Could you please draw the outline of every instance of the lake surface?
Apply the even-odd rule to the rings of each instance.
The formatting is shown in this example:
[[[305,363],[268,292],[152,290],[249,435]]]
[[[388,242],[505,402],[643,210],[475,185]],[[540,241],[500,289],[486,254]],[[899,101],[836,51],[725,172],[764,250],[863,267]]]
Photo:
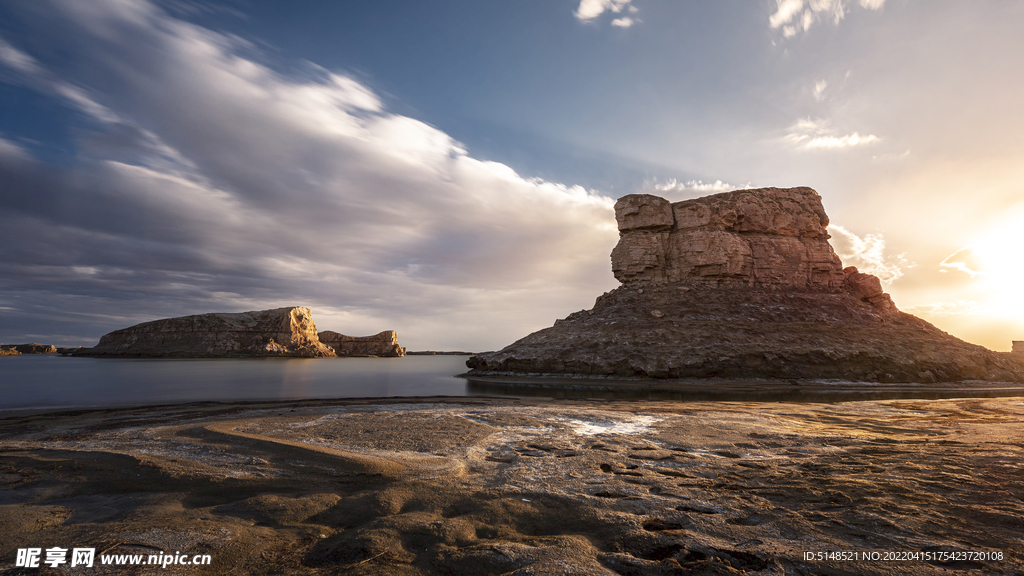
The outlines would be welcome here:
[[[572,380],[550,381],[522,379],[513,382],[456,377],[468,370],[465,363],[469,355],[409,356],[402,358],[276,359],[122,359],[24,355],[0,358],[0,409],[89,407],[217,401],[331,399],[373,397],[478,396],[548,397],[577,399],[782,402],[838,402],[886,399],[1024,396],[1024,385],[1000,383],[953,383],[930,385],[887,385],[863,383],[842,383],[792,386],[779,381],[698,382],[690,386],[665,389],[664,383],[650,383]]]
[[[466,356],[409,356],[401,358],[283,359],[122,359],[67,357],[53,355],[24,355],[0,358],[0,409],[131,405],[207,401],[218,401],[417,396],[462,396],[467,394],[467,380],[454,377],[467,371]]]

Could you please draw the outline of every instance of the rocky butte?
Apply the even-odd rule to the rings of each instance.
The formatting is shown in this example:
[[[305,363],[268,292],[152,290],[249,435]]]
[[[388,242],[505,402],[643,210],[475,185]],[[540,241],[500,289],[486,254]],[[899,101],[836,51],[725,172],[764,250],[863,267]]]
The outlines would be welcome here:
[[[809,187],[741,190],[673,203],[654,195],[636,194],[620,198],[614,208],[621,239],[611,253],[612,271],[622,286],[597,298],[594,308],[575,313],[496,352],[482,353],[467,360],[472,374],[515,374],[669,378],[712,377],[735,378],[831,379],[882,382],[923,382],[977,380],[1024,382],[1024,364],[1009,353],[999,353],[959,340],[921,319],[898,310],[877,277],[843,266],[828,241],[828,219],[818,194]]]
[[[236,313],[212,313],[151,321],[112,332],[103,336],[96,347],[77,350],[72,355],[81,356],[177,357],[185,358],[224,357],[309,357],[330,358],[347,355],[396,355],[394,348],[404,351],[398,344],[396,332],[388,331],[366,338],[350,337],[331,332],[318,333],[309,308],[301,307],[288,307],[277,309]],[[339,352],[319,339],[323,334],[340,336],[348,339],[349,347]],[[359,350],[379,350],[382,354],[352,354],[360,342],[367,345]]]

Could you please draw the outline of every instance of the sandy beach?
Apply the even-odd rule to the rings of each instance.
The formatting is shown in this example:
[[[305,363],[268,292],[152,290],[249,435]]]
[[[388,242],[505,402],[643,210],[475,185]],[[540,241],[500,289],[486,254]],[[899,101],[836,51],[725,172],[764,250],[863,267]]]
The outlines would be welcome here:
[[[1024,569],[1024,398],[862,401],[839,403],[664,402],[478,398],[421,399],[215,404],[5,414],[0,420],[0,569],[2,574],[585,574],[589,575],[730,574],[1020,574]],[[95,547],[95,567],[15,568],[18,548]],[[100,566],[99,553],[211,555],[207,566]]]

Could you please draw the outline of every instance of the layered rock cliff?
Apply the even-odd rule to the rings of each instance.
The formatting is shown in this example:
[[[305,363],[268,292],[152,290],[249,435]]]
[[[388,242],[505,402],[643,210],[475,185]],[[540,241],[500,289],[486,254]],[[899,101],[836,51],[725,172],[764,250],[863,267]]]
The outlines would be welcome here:
[[[1024,364],[1008,353],[998,353],[962,341],[913,316],[899,311],[876,277],[844,267],[828,242],[828,219],[817,193],[808,187],[786,189],[768,188],[730,192],[676,203],[649,194],[626,195],[614,206],[621,238],[611,254],[613,272],[622,286],[598,298],[593,309],[580,311],[497,352],[476,355],[466,362],[474,374],[515,373],[668,378],[705,377],[744,378],[803,378],[893,382],[925,382],[971,380],[1024,381]]]
[[[301,306],[269,310],[235,313],[213,313],[165,319],[144,323],[112,332],[102,337],[96,347],[79,351],[73,355],[106,356],[167,357],[335,357],[334,350],[321,343],[309,309]]]
[[[396,332],[392,330],[387,330],[372,336],[359,337],[346,335],[331,331],[321,331],[318,335],[321,342],[333,348],[339,357],[353,356],[376,357],[404,357],[405,349],[399,345]]]

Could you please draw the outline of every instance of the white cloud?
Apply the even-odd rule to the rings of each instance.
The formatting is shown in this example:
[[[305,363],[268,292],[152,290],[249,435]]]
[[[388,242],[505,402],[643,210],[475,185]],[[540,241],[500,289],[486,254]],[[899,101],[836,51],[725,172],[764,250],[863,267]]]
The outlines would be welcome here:
[[[771,29],[782,29],[783,37],[788,38],[795,36],[799,30],[807,32],[816,21],[823,20],[831,20],[834,25],[838,25],[848,12],[845,0],[776,0],[776,11],[769,16],[769,25]],[[879,10],[884,4],[885,0],[859,0],[859,5],[864,8],[872,10]]]
[[[631,13],[636,13],[637,9],[629,3],[633,0],[580,0],[580,4],[574,14],[575,17],[581,21],[586,22],[592,21],[607,11],[614,13],[619,13],[626,9]],[[622,27],[628,27],[633,24],[632,18],[620,18],[613,21],[611,24]],[[628,24],[623,24],[624,21],[628,21]]]
[[[611,21],[611,25],[614,26],[624,28],[628,28],[634,25],[637,21],[632,18],[628,17],[621,17],[623,18],[618,18]]]
[[[769,17],[769,22],[771,29],[776,29],[792,20],[799,14],[803,7],[804,0],[777,0],[777,11]]]
[[[827,229],[833,234],[832,244],[835,251],[842,261],[844,266],[856,266],[860,272],[874,275],[878,277],[884,285],[888,285],[902,276],[904,268],[913,267],[906,259],[903,253],[893,256],[885,254],[885,241],[883,235],[872,233],[861,237],[832,222]]]
[[[821,149],[840,149],[861,146],[874,143],[881,139],[877,136],[869,134],[863,136],[856,132],[845,135],[837,135],[835,130],[828,121],[820,120],[801,119],[790,128],[790,132],[785,136],[785,140],[794,144],[800,149],[806,150]]]
[[[0,226],[11,239],[37,229],[38,258],[0,272],[28,287],[33,280],[47,286],[52,310],[68,299],[52,294],[63,289],[102,295],[75,299],[70,309],[92,313],[128,308],[141,320],[182,314],[302,304],[362,323],[345,327],[317,321],[324,328],[359,334],[395,327],[408,347],[460,349],[496,348],[590,303],[597,294],[615,285],[606,256],[617,240],[612,199],[580,187],[521,176],[502,163],[478,160],[441,129],[387,110],[373,91],[345,74],[324,72],[319,77],[289,76],[268,68],[232,39],[171,17],[142,0],[98,0],[88,3],[55,3],[49,8],[77,24],[59,47],[76,58],[74,72],[61,81],[25,53],[0,47],[1,62],[29,77],[33,88],[60,99],[101,122],[91,155],[69,172],[24,169],[9,161],[21,149],[0,139],[0,176],[25,185],[0,188],[0,200],[18,209],[0,214]],[[628,3],[619,1],[607,8],[618,12]]]
[[[842,136],[817,136],[803,142],[801,146],[805,149],[813,149],[817,148],[832,149],[851,147],[856,146],[873,143],[880,139],[874,135],[868,135],[862,136],[856,133]]]
[[[749,183],[743,185],[734,185],[718,180],[706,183],[701,180],[693,180],[683,181],[673,178],[660,182],[656,178],[644,181],[641,188],[675,201],[735,190],[751,188],[753,184]]]
[[[977,262],[978,258],[974,252],[976,247],[972,245],[960,249],[946,257],[940,264],[940,268],[950,268],[967,274],[972,278],[983,275],[985,273],[980,269],[984,266]]]
[[[816,81],[813,91],[814,98],[819,101],[822,100],[824,91],[827,86],[827,80],[821,80],[817,82]]]

